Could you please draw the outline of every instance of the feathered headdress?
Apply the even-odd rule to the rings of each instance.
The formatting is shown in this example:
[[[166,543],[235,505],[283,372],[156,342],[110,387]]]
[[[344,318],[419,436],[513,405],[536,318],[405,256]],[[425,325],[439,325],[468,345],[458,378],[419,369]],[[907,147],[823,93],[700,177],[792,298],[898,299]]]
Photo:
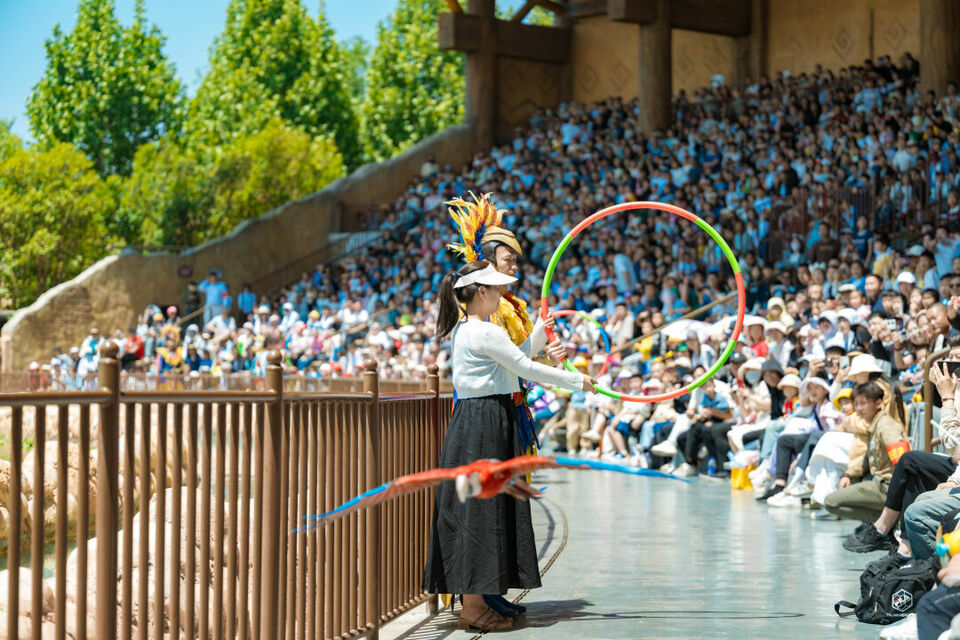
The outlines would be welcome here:
[[[482,246],[485,242],[495,241],[504,244],[522,255],[522,251],[514,234],[499,226],[505,211],[496,209],[488,194],[483,194],[478,198],[474,193],[469,192],[473,202],[458,198],[448,202],[450,215],[457,227],[463,243],[452,243],[448,245],[449,249],[462,255],[467,263],[494,257],[483,255]]]

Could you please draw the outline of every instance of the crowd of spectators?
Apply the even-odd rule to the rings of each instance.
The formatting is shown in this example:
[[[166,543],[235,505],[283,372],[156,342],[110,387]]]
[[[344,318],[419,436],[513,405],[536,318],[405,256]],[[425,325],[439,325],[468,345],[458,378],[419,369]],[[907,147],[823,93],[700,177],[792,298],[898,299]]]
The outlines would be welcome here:
[[[887,57],[836,72],[819,69],[810,74],[781,74],[735,92],[722,84],[675,98],[676,120],[668,130],[645,134],[637,128],[636,103],[613,98],[589,107],[568,103],[536,114],[511,142],[478,155],[458,170],[429,161],[389,215],[372,219],[369,226],[385,234],[383,243],[333,265],[320,265],[269,301],[246,287],[233,299],[218,273],[188,289],[178,307],[148,307],[134,326],[105,337],[117,340],[128,368],[156,373],[260,371],[256,355],[268,345],[285,349],[287,369],[305,376],[350,375],[366,357],[376,358],[385,377],[420,377],[429,363],[445,364],[445,353],[431,342],[435,317],[433,299],[440,278],[458,262],[445,245],[456,237],[443,202],[472,190],[493,193],[496,204],[507,211],[503,225],[515,231],[526,249],[518,295],[535,305],[547,260],[567,229],[597,208],[630,200],[661,200],[692,210],[720,230],[736,252],[749,289],[749,307],[764,310],[771,298],[785,299],[785,315],[797,316],[791,294],[832,299],[852,285],[871,305],[892,280],[912,288],[902,307],[913,315],[933,299],[945,299],[960,268],[951,234],[941,227],[899,253],[884,234],[873,232],[894,214],[907,214],[930,202],[943,202],[942,223],[955,220],[960,169],[956,156],[960,136],[955,88],[939,99],[916,91],[917,63],[907,54],[896,65]],[[613,217],[581,234],[561,264],[552,287],[552,307],[594,311],[614,320],[618,342],[670,321],[733,290],[733,280],[721,253],[697,227],[662,213]],[[831,221],[815,217],[842,185],[868,189],[874,207],[844,206]],[[780,247],[770,246],[778,210],[805,193],[803,230],[779,238]],[[82,346],[56,355],[50,364],[52,377],[76,382],[91,365]],[[734,299],[713,307],[713,318],[734,312]]]
[[[47,368],[68,387],[92,384],[100,340],[116,340],[125,369],[160,375],[263,371],[267,350],[281,348],[288,373],[307,376],[354,375],[367,357],[377,359],[383,378],[421,378],[433,362],[447,372],[447,345],[435,343],[435,293],[442,277],[459,263],[446,245],[457,237],[443,203],[471,191],[489,193],[505,214],[503,226],[515,231],[525,251],[516,294],[536,309],[546,263],[569,227],[604,206],[635,200],[670,202],[701,215],[733,246],[747,287],[747,322],[733,354],[718,376],[688,396],[658,404],[619,402],[598,394],[529,390],[546,447],[664,469],[682,475],[749,469],[757,496],[773,507],[812,506],[815,517],[865,520],[847,544],[854,550],[892,549],[903,556],[930,554],[929,526],[903,544],[896,541],[892,521],[905,523],[916,492],[904,497],[898,469],[924,468],[913,451],[897,466],[902,450],[921,448],[923,364],[928,355],[949,347],[960,361],[960,224],[960,100],[952,83],[945,97],[919,93],[917,62],[907,54],[895,64],[888,56],[840,71],[786,74],[737,90],[720,85],[676,97],[674,125],[648,135],[637,128],[636,102],[612,98],[590,106],[567,104],[535,114],[510,142],[478,155],[459,169],[429,161],[392,211],[369,222],[384,241],[333,265],[321,265],[269,300],[244,286],[234,300],[218,272],[188,289],[178,306],[148,307],[130,330],[102,336],[96,330],[70,351],[56,350]],[[699,378],[726,346],[736,308],[732,272],[718,248],[696,227],[663,213],[609,217],[580,234],[556,269],[549,307],[586,311],[604,326],[615,350],[607,357],[595,325],[577,317],[557,321],[576,366],[596,376],[606,363],[602,384],[635,394],[660,394]],[[943,407],[932,416],[948,439],[951,427],[952,376],[937,377]],[[853,188],[870,197],[842,204],[834,195]],[[800,211],[800,226],[785,227],[779,216]],[[893,238],[882,232],[893,221],[909,221]],[[711,307],[649,336],[655,330],[711,303]],[[926,225],[917,214],[936,209]]]

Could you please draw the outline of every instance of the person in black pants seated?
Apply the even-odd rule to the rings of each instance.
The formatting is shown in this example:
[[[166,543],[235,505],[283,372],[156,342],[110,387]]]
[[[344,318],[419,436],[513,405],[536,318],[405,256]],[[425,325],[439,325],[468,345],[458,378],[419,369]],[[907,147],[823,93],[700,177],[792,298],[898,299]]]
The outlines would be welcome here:
[[[902,526],[901,513],[912,504],[921,493],[937,489],[950,478],[957,468],[956,459],[944,454],[909,451],[897,459],[897,451],[888,451],[895,466],[886,497],[884,509],[872,525],[863,525],[844,541],[843,546],[848,550],[856,552],[868,552],[896,547],[900,559],[909,559],[912,555],[907,535],[901,528],[901,543],[897,543],[892,531],[900,520]],[[930,378],[944,399],[941,420],[941,429],[948,433],[952,432],[956,423],[953,402],[957,382],[956,378],[943,375],[937,366],[930,370]]]
[[[948,455],[918,451],[907,451],[895,463],[894,471],[889,486],[884,507],[878,519],[870,525],[864,525],[844,540],[843,545],[846,550],[862,553],[897,548],[897,543],[893,531],[900,519],[901,514],[920,494],[934,489],[947,480],[957,467]],[[904,562],[911,557],[909,543],[906,535],[902,535],[898,550]],[[892,460],[896,452],[891,452]]]
[[[937,640],[946,631],[951,629],[951,621],[960,614],[960,554],[952,557],[943,569],[938,574],[939,586],[923,595],[918,604],[916,612],[917,634],[918,640]],[[941,521],[942,531],[946,533],[955,531],[960,521],[960,509],[956,509],[944,515]]]
[[[703,395],[700,399],[697,417],[688,430],[678,438],[678,446],[684,453],[685,461],[674,473],[680,476],[689,476],[697,474],[698,454],[701,446],[705,445],[708,451],[708,456],[713,456],[717,462],[717,468],[721,470],[724,461],[718,458],[718,442],[721,437],[725,441],[733,415],[730,405],[726,398],[717,392],[715,382],[711,379],[702,385]]]

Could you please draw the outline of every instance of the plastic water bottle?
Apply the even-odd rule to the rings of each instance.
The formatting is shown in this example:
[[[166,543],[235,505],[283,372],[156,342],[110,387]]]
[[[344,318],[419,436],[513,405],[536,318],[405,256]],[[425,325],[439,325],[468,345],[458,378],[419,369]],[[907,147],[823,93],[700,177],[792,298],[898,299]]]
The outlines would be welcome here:
[[[716,461],[714,457],[710,457],[708,461],[708,473],[711,475],[715,475],[717,471]]]

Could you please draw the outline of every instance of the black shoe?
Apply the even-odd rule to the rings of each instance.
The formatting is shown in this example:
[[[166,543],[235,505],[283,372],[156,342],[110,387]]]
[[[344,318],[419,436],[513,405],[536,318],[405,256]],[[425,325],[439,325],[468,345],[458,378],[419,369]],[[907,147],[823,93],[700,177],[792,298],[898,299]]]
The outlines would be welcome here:
[[[778,494],[783,491],[785,487],[779,485],[775,485],[765,493],[765,494],[755,500],[764,502],[773,496]]]
[[[864,553],[876,551],[890,551],[894,550],[898,547],[898,543],[895,537],[892,533],[884,534],[880,533],[872,524],[862,528],[844,540],[843,547],[849,551],[860,553]]]
[[[485,604],[502,617],[515,617],[527,609],[521,607],[510,602],[505,598],[496,594],[485,594],[483,597]]]

